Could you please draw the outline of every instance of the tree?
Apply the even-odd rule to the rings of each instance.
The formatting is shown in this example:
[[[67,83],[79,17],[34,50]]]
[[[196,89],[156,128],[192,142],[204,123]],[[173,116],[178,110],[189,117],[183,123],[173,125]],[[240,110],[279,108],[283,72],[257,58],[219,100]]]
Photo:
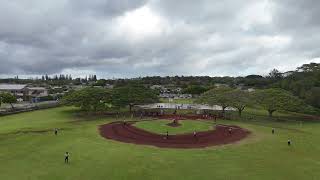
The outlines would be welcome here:
[[[104,110],[110,107],[111,101],[111,92],[107,90],[102,88],[89,87],[80,90],[71,92],[65,96],[64,95],[63,102],[64,102],[68,105],[73,105],[77,107],[79,107],[83,110],[88,111],[94,111]]]
[[[268,111],[270,117],[272,117],[273,113],[276,111],[280,110],[295,111],[299,111],[302,107],[303,109],[303,101],[298,98],[294,96],[289,92],[281,89],[275,89],[271,89],[259,90],[255,92],[255,99],[258,104]]]
[[[97,81],[97,76],[95,75],[92,76],[92,81]]]
[[[226,94],[227,97],[228,95],[230,102],[230,106],[231,106],[237,109],[240,117],[241,117],[242,112],[246,107],[247,106],[252,103],[251,98],[251,94],[249,92],[241,90],[235,89],[236,90],[228,91]]]
[[[320,108],[320,87],[314,87],[306,93],[306,102],[311,105],[317,108]]]
[[[113,92],[113,103],[115,106],[122,107],[129,106],[130,113],[131,111],[132,113],[132,107],[135,105],[151,103],[155,103],[159,101],[159,99],[155,91],[149,88],[144,87],[144,86],[137,83],[130,83],[130,84],[120,87],[114,89]]]
[[[281,81],[277,83],[278,87],[282,88],[291,92],[296,96],[301,97],[299,98],[306,99],[307,97],[307,93],[314,87],[319,87],[320,85],[320,63],[311,63],[309,64],[305,64],[300,67],[298,67],[296,71],[291,71],[284,73],[284,76]],[[311,101],[305,101],[309,103]]]
[[[81,83],[81,79],[80,78],[76,78],[74,81],[75,86],[76,85],[80,85]]]
[[[0,98],[2,102],[3,103],[7,103],[11,105],[12,109],[14,109],[13,103],[16,103],[17,101],[16,97],[13,95],[9,93],[2,93],[0,94]],[[1,101],[0,103],[1,105]]]
[[[101,79],[97,80],[97,81],[95,85],[98,86],[106,86],[107,82],[108,81],[104,79]]]
[[[196,102],[205,103],[205,104],[214,105],[218,105],[222,107],[222,111],[223,115],[225,113],[225,109],[231,105],[231,99],[228,94],[232,89],[228,87],[222,87],[218,88],[212,89],[206,92],[202,95],[200,97]]]
[[[275,81],[282,79],[282,77],[283,77],[281,72],[279,70],[275,69],[273,69],[269,74],[269,78]]]
[[[196,85],[192,85],[190,86],[182,91],[184,92],[182,93],[188,94],[199,95],[207,91],[209,89],[207,88],[202,86]]]
[[[320,63],[311,63],[309,64],[304,64],[300,67],[297,68],[297,71],[302,72],[300,71],[304,72],[307,72],[320,71]]]
[[[270,84],[269,80],[268,79],[263,77],[264,76],[256,75],[249,75],[243,78],[241,78],[241,80],[237,83],[241,83],[246,86],[255,87],[264,87]]]
[[[261,79],[264,77],[260,75],[256,75],[252,74],[254,75],[249,75],[244,78],[251,79]]]

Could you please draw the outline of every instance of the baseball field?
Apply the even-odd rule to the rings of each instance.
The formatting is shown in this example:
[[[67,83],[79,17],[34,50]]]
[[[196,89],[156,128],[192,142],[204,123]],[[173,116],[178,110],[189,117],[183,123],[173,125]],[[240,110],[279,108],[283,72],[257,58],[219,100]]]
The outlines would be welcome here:
[[[96,179],[125,179],[138,180],[145,179],[182,180],[231,179],[245,180],[256,179],[262,180],[307,179],[320,179],[320,123],[294,121],[294,115],[292,121],[274,121],[258,120],[254,121],[224,120],[218,119],[216,123],[209,120],[203,121],[188,120],[178,122],[182,125],[177,127],[165,126],[165,120],[155,120],[151,118],[138,119],[97,116],[80,116],[77,109],[69,107],[56,108],[0,117],[0,179],[7,180],[44,180],[77,179],[81,180]],[[129,141],[121,141],[103,135],[100,127],[120,122],[125,119],[128,124],[119,131],[113,131],[126,137],[127,133],[121,133],[124,128],[130,131],[138,129],[159,136],[165,141],[171,141],[175,143],[201,143],[201,131],[217,133],[220,124],[229,127],[237,127],[249,132],[242,138],[220,144],[210,143],[203,146],[187,148],[176,148],[172,146],[164,147],[153,144],[146,144]],[[177,140],[178,136],[187,136],[191,139],[193,131],[199,132],[199,140],[181,142]],[[64,152],[70,152],[69,163],[64,162]],[[163,139],[169,130],[169,139]],[[54,128],[58,128],[58,135],[54,134]],[[276,129],[275,134],[271,133],[272,128]],[[291,147],[286,143],[291,139]],[[136,137],[130,134],[127,138]],[[226,138],[230,138],[233,134],[229,136],[225,134]],[[207,137],[202,140],[211,140]],[[209,137],[215,138],[211,133]],[[135,124],[130,124],[133,120]]]

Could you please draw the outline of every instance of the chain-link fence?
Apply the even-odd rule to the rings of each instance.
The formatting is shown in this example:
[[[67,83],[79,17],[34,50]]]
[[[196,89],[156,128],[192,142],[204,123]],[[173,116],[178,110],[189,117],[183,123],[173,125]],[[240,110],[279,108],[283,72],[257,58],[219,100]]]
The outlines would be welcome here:
[[[61,104],[57,101],[43,101],[45,102],[35,103],[25,103],[27,102],[22,103],[8,104],[2,104],[0,108],[0,116],[2,115],[6,115],[18,113],[23,112],[31,111],[40,109],[44,109],[56,107],[60,105]]]

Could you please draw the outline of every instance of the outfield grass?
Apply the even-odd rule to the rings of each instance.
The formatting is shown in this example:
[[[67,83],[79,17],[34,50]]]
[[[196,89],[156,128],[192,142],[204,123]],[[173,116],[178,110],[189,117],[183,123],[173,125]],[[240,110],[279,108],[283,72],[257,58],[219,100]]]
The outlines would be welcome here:
[[[166,134],[167,130],[172,136],[172,134],[176,134],[193,133],[194,131],[198,132],[199,131],[204,131],[211,130],[215,127],[213,122],[199,121],[185,120],[179,121],[179,124],[181,124],[181,126],[175,127],[171,127],[167,125],[169,123],[173,121],[171,120],[157,120],[155,121],[145,121],[139,122],[134,124],[136,127],[144,129],[148,131],[160,134]]]
[[[252,131],[252,136],[236,144],[202,149],[162,149],[150,146],[141,146],[106,140],[98,134],[98,125],[114,121],[114,118],[80,118],[74,115],[75,109],[63,107],[53,109],[43,110],[8,116],[0,117],[0,179],[7,180],[15,179],[20,180],[50,180],[73,179],[81,180],[106,179],[116,180],[121,179],[139,180],[144,179],[186,180],[227,179],[248,180],[252,179],[267,180],[289,180],[320,179],[320,145],[319,141],[320,123],[295,123],[273,122],[256,123],[235,121],[218,121],[219,123],[239,125]],[[64,164],[63,160],[65,151],[70,151],[71,164]],[[53,135],[52,128],[62,128],[57,137]],[[272,126],[277,127],[275,136],[270,133]],[[293,147],[288,147],[286,141],[290,138],[293,143]]]

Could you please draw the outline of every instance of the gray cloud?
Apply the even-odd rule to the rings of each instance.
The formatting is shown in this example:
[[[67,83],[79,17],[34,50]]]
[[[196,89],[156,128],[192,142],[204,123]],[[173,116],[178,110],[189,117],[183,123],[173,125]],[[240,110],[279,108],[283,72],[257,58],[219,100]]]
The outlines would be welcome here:
[[[25,74],[30,75],[62,73],[70,73],[76,75],[85,75],[85,73],[95,73],[102,77],[132,77],[150,75],[228,75],[265,74],[274,67],[284,71],[311,61],[319,62],[320,49],[317,43],[320,39],[319,31],[320,27],[319,15],[320,3],[312,0],[303,1],[293,0],[276,1],[268,0],[229,0],[223,1],[201,0],[197,1],[181,0],[95,0],[91,1],[79,0],[61,0],[57,1],[35,0],[4,0],[0,7],[0,75],[6,75]]]

